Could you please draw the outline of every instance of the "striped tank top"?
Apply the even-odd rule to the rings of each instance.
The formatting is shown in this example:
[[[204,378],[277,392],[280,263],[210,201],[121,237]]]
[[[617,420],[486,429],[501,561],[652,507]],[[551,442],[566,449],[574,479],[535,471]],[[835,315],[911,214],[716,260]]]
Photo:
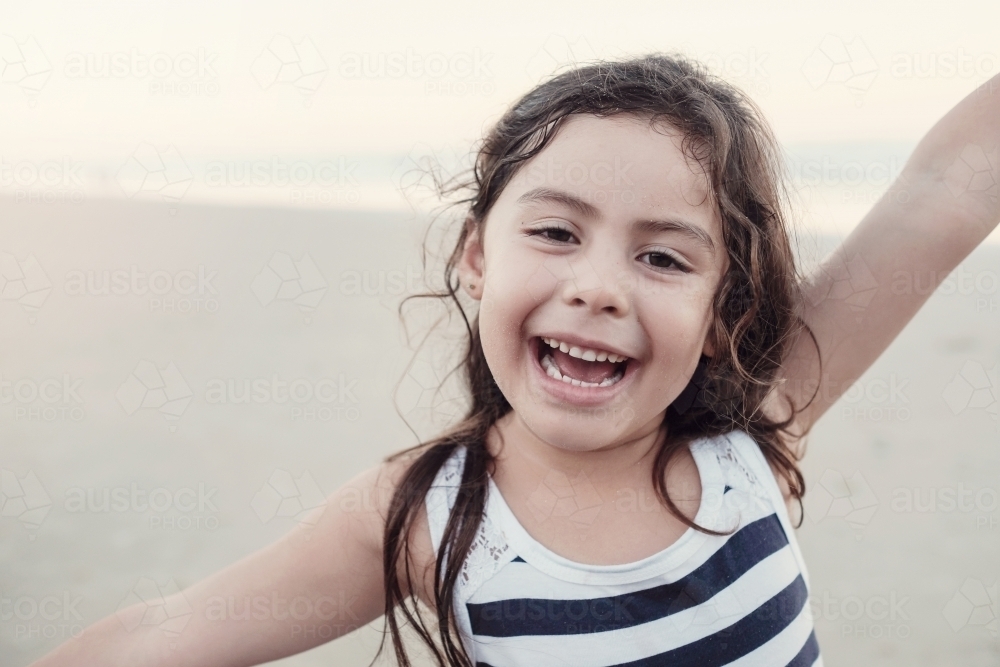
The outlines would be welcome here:
[[[702,484],[702,499],[695,521],[701,526],[731,534],[715,537],[690,528],[667,549],[639,561],[618,565],[585,565],[560,556],[534,540],[517,520],[491,479],[484,517],[456,585],[453,602],[462,643],[476,667],[624,667],[737,665],[742,666],[822,666],[808,599],[808,575],[777,482],[757,444],[742,430],[720,436],[695,440],[690,445]],[[438,551],[464,466],[465,450],[459,448],[440,470],[425,500],[434,552]],[[549,506],[553,515],[586,520],[585,494],[573,493],[577,497],[557,498]]]

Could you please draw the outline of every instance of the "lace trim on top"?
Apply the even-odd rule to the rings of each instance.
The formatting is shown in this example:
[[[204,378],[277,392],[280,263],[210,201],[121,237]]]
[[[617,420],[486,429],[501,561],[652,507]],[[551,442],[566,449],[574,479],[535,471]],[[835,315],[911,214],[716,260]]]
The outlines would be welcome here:
[[[714,453],[727,484],[731,487],[761,496],[767,496],[767,491],[762,480],[758,479],[756,475],[746,466],[741,458],[737,453],[733,444],[730,439],[726,438],[714,448]]]
[[[481,519],[477,532],[456,583],[456,608],[461,607],[480,586],[514,557],[502,532],[486,513]],[[440,549],[444,532],[451,510],[455,503],[463,472],[466,452],[464,448],[458,448],[439,471],[425,501],[433,546],[436,554]]]
[[[458,596],[460,600],[468,600],[477,589],[512,559],[511,550],[502,533],[488,516],[484,516],[481,522],[468,556],[463,565],[458,584]]]

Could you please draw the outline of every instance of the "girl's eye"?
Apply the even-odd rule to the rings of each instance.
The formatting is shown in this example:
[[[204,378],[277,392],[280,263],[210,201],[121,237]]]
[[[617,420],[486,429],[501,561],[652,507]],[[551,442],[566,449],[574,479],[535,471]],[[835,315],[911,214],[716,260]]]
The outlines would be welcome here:
[[[560,243],[565,243],[570,242],[573,238],[572,232],[566,229],[559,227],[544,227],[527,231],[530,236],[540,236],[548,240]]]
[[[674,267],[686,273],[691,270],[683,263],[679,261],[676,257],[669,253],[653,251],[644,254],[642,257],[647,257],[649,264],[655,268],[662,269],[669,269]]]
[[[691,269],[671,253],[660,251],[651,251],[639,256],[648,258],[648,264],[654,268],[664,270],[675,268],[685,273],[689,273]],[[571,231],[560,227],[551,226],[527,230],[526,235],[531,236],[537,236],[555,243],[571,243],[575,237]]]

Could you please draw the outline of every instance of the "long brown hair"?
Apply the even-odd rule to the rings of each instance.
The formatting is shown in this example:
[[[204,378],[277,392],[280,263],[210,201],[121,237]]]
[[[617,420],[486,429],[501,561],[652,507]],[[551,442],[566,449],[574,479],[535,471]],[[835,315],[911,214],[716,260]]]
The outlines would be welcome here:
[[[655,458],[652,483],[665,507],[687,525],[708,533],[680,511],[667,494],[665,472],[670,459],[692,439],[742,429],[749,434],[788,483],[792,494],[801,503],[805,484],[795,456],[781,436],[790,432],[796,414],[805,408],[788,401],[791,412],[786,421],[774,421],[761,411],[765,399],[778,382],[775,376],[792,341],[803,328],[816,340],[800,317],[801,285],[786,225],[783,171],[778,145],[759,109],[742,92],[708,73],[702,65],[680,56],[653,54],[633,59],[584,65],[551,77],[516,101],[481,141],[470,176],[442,186],[442,195],[464,194],[457,202],[464,210],[464,221],[456,243],[444,266],[444,289],[414,296],[444,300],[456,308],[467,330],[468,344],[459,366],[472,401],[462,421],[436,439],[390,457],[413,457],[391,500],[384,531],[385,618],[399,665],[412,664],[403,645],[399,615],[412,627],[440,665],[471,667],[458,635],[458,627],[452,600],[459,574],[482,519],[494,461],[485,443],[488,430],[511,409],[488,367],[479,337],[478,314],[470,318],[458,297],[457,267],[466,238],[481,229],[495,201],[522,164],[546,148],[568,116],[585,113],[604,118],[626,113],[671,125],[682,133],[684,153],[703,167],[720,214],[730,267],[719,283],[713,305],[715,356],[702,358],[688,386],[665,412],[666,436]],[[414,581],[410,551],[410,533],[437,471],[458,447],[466,450],[466,461],[457,498],[449,517],[435,562],[433,596],[437,627],[427,625],[410,582]]]

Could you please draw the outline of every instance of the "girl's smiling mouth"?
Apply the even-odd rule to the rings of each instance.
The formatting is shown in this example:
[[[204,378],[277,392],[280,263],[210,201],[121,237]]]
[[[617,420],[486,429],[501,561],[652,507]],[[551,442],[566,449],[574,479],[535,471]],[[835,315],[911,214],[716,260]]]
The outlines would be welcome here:
[[[539,345],[540,363],[549,376],[575,386],[592,387],[603,387],[612,386],[622,379],[628,358],[614,353],[575,346],[554,338],[540,337],[543,345]]]
[[[638,363],[635,359],[595,347],[586,346],[575,341],[573,336],[534,336],[528,342],[534,366],[541,377],[540,382],[547,391],[561,401],[584,405],[596,405],[607,402],[627,385],[635,373]]]

